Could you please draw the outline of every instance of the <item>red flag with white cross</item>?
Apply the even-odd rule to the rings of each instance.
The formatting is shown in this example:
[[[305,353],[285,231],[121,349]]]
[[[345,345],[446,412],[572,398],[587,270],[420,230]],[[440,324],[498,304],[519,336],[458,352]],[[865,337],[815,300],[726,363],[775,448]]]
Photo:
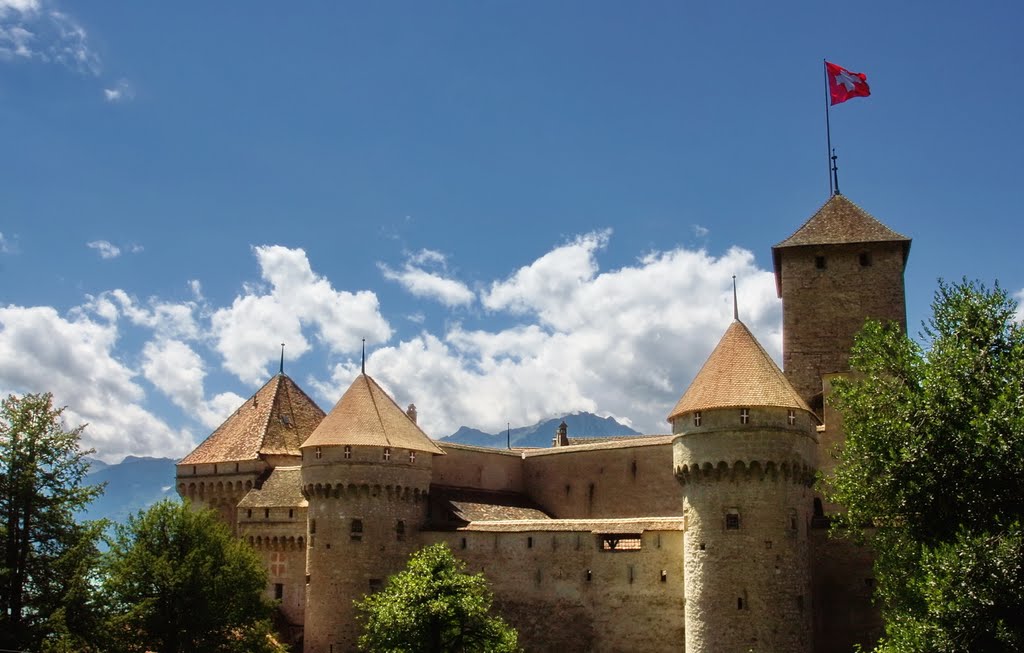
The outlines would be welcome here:
[[[832,106],[856,97],[866,97],[870,95],[870,89],[867,83],[867,76],[862,73],[854,73],[838,65],[825,61],[831,102]]]

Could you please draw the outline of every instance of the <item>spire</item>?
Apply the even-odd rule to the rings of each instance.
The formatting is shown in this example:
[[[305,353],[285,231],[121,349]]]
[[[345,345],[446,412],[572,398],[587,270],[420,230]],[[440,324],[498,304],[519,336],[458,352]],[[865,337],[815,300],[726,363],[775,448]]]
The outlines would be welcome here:
[[[365,376],[365,337],[362,340],[362,350],[361,367],[361,371]]]
[[[285,343],[281,343],[281,352],[280,361],[279,374],[283,375],[284,353]]]
[[[830,159],[831,159],[832,163],[831,169],[833,177],[833,195],[841,195],[839,188],[838,176],[837,157],[835,149],[833,147]]]
[[[736,275],[733,275],[732,278],[733,284],[734,316],[734,320],[738,321],[738,305],[736,285]]]

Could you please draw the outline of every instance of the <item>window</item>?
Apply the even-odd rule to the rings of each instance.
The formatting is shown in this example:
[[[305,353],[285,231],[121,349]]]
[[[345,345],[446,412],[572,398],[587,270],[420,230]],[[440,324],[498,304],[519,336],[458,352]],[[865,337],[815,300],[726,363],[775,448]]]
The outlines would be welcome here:
[[[369,579],[369,590],[371,594],[378,592],[383,588],[383,583],[382,579]]]
[[[383,453],[383,458],[385,461],[389,461],[391,457],[391,451],[390,447],[385,447]]]
[[[749,414],[749,408],[742,408],[740,411],[740,418],[741,424],[748,424],[750,415]]]
[[[316,520],[314,519],[310,519],[309,522],[309,532],[311,535],[316,533]]]
[[[587,583],[592,581],[593,574],[591,569],[587,569],[586,572],[586,579]]]
[[[318,446],[314,449],[315,454],[315,458],[317,459],[321,459],[322,457],[322,448]]]
[[[282,600],[283,598],[284,588],[283,584],[279,583],[274,583],[274,600]]]
[[[795,425],[796,419],[796,415],[795,410],[790,409],[787,413],[787,421],[789,425]]]
[[[270,515],[270,510],[269,508],[265,508],[264,513],[264,519],[269,519]]]
[[[772,541],[770,540],[766,540],[764,541],[765,549],[771,549],[772,547]]]
[[[638,532],[637,534],[606,534],[600,535],[601,546],[601,550],[607,552],[636,551],[641,549],[641,536]]]
[[[702,411],[695,411],[693,415],[693,426],[697,427],[701,426],[702,420]]]
[[[866,252],[860,253],[858,258],[859,262],[862,267],[868,267],[872,265],[872,261],[870,253]]]
[[[797,513],[795,509],[791,509],[789,512],[789,529],[794,532],[798,530],[798,518]]]
[[[739,610],[743,610],[744,608],[744,600],[742,597],[738,597],[737,600],[737,609]]]
[[[467,538],[463,537],[462,539],[461,537],[460,548],[463,549],[463,550],[467,548]]]
[[[821,270],[826,269],[826,260],[824,256],[815,256],[815,268]]]
[[[633,565],[628,565],[628,580],[631,585],[634,581],[634,569]]]
[[[351,446],[346,445],[343,451],[343,455],[344,459],[351,459],[352,455],[352,450]]]
[[[239,472],[239,463],[235,463],[234,470],[236,473]]]
[[[292,421],[290,415],[284,414],[283,413],[280,417],[281,423],[287,427],[289,427],[292,425]]]
[[[737,509],[733,508],[728,510],[725,516],[725,526],[726,530],[738,530],[740,527],[740,516]]]
[[[403,520],[398,520],[396,524],[396,537],[397,541],[404,541],[405,537],[405,525]]]
[[[662,569],[660,573],[660,582],[664,583],[667,582],[667,570],[663,569]]]
[[[288,515],[289,519],[292,519],[294,516],[294,509],[289,509]]]
[[[414,451],[409,451],[409,460],[410,464],[414,464],[416,460],[416,452]]]
[[[532,537],[528,537],[527,540],[527,548],[533,548],[533,539]]]
[[[252,517],[252,511],[251,509],[247,509],[247,518],[251,519]]]
[[[361,541],[363,532],[363,524],[361,519],[353,519],[351,524],[350,535],[352,541]]]

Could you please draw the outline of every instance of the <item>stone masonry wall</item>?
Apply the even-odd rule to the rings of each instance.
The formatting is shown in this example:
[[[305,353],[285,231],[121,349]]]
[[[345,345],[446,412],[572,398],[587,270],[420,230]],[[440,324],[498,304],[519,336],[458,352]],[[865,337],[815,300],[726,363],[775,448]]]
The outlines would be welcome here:
[[[494,592],[496,610],[519,631],[521,647],[532,653],[550,651],[562,653],[618,653],[683,651],[684,642],[684,613],[682,549],[681,531],[649,531],[642,533],[640,550],[602,551],[600,534],[589,531],[547,531],[487,532],[463,530],[447,533],[424,533],[424,540],[446,542],[457,556],[467,562],[467,572],[483,572]]]
[[[823,374],[847,371],[849,353],[854,337],[867,318],[896,321],[906,329],[905,299],[903,277],[904,262],[902,243],[882,242],[865,244],[794,247],[782,250],[781,260],[783,314],[783,368],[787,377],[803,398],[810,403],[812,397],[822,391],[821,381]],[[817,266],[816,257],[824,257],[824,269]],[[866,254],[870,265],[861,265],[861,254]]]
[[[442,441],[438,443],[446,452],[446,456],[438,456],[433,462],[433,483],[438,485],[498,491],[523,492],[523,464],[521,454],[502,450],[447,444]]]
[[[679,515],[681,508],[680,490],[672,474],[672,449],[670,441],[662,444],[637,445],[591,450],[581,450],[571,447],[528,452],[524,462],[526,493],[555,518],[605,518]]]

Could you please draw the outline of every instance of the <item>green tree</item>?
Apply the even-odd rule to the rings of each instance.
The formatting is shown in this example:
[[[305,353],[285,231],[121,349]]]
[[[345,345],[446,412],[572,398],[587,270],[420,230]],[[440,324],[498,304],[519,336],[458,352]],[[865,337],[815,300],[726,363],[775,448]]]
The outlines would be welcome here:
[[[74,516],[102,491],[102,487],[86,485],[83,481],[89,467],[85,456],[93,452],[80,449],[81,426],[67,430],[63,423],[63,408],[54,409],[51,394],[7,396],[0,406],[0,556],[0,648],[13,649],[36,648],[49,627],[47,622],[63,604],[69,591],[83,577],[75,574],[83,550],[94,545],[97,525],[76,523]]]
[[[269,618],[274,606],[262,596],[266,583],[266,572],[256,552],[234,537],[212,511],[196,509],[186,504],[164,501],[128,519],[127,524],[118,526],[106,557],[103,593],[111,611],[110,630],[115,650],[131,653],[150,651],[161,653],[267,653],[286,650],[271,637],[272,628]]]
[[[500,618],[490,615],[492,595],[482,574],[471,575],[463,572],[465,564],[455,558],[446,544],[438,543],[424,548],[411,556],[405,570],[391,577],[383,590],[356,602],[357,611],[365,630],[358,643],[361,649],[378,653],[501,653],[519,651],[516,631]]]
[[[856,341],[850,361],[855,375],[834,384],[833,400],[845,419],[846,440],[835,473],[823,483],[828,498],[847,509],[835,519],[835,531],[870,540],[876,552],[877,595],[886,625],[886,638],[877,649],[881,651],[1024,651],[1024,620],[1018,618],[1024,599],[1024,542],[1021,529],[1024,497],[1024,329],[1014,321],[1016,304],[1004,291],[966,282],[952,285],[940,284],[924,334],[925,346],[913,342],[897,326],[869,322]]]

